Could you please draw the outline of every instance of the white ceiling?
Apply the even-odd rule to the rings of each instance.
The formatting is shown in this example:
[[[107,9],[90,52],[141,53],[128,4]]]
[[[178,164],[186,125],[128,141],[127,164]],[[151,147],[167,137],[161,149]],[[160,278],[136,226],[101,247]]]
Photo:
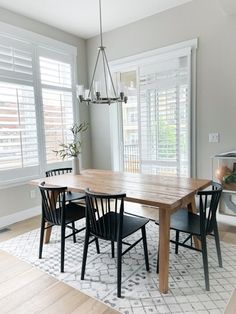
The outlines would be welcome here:
[[[53,26],[84,38],[88,38],[96,35],[99,33],[98,0],[0,0],[0,6],[4,8],[45,23]],[[102,0],[103,30],[108,31],[113,29],[133,22],[188,2],[193,0]]]

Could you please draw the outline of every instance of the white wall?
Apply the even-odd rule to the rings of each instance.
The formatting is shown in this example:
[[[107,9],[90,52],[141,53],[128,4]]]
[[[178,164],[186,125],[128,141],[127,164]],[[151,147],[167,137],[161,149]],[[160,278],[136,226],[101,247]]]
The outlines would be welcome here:
[[[219,4],[218,0],[195,0],[189,3],[120,28],[104,34],[104,44],[107,48],[108,59],[113,60],[169,45],[198,37],[199,41],[199,48],[197,54],[197,176],[203,178],[211,178],[211,164],[210,157],[216,153],[236,148],[236,125],[235,121],[236,113],[236,43],[235,39],[236,29],[236,18],[225,14]],[[92,130],[92,145],[93,167],[106,169],[111,167],[109,116],[108,107],[91,106],[90,110]],[[87,46],[89,73],[93,70],[98,44],[98,37],[87,40]],[[208,132],[220,132],[220,143],[208,143]]]
[[[4,9],[0,8],[0,21],[17,26],[36,33],[70,44],[78,48],[77,66],[78,64],[78,80],[80,84],[87,84],[87,68],[86,51],[85,40],[82,39],[70,34],[44,24],[14,13]],[[36,198],[32,199],[30,197],[30,191],[35,188],[28,185],[22,185],[17,187],[0,190],[0,217],[13,214],[19,211],[35,207],[40,204],[40,196],[37,188],[36,190]],[[91,158],[90,133],[89,131],[84,141],[82,166],[87,169],[91,164]],[[79,108],[80,121],[89,121],[89,111],[87,105],[81,105]]]

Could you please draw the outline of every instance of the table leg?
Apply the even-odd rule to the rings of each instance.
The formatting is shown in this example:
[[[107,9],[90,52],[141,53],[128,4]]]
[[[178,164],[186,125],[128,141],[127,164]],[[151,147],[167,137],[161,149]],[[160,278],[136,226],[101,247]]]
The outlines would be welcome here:
[[[45,244],[49,243],[52,229],[52,225],[50,228],[50,223],[47,222],[45,227],[49,227],[45,230],[44,241]]]
[[[195,197],[193,196],[190,202],[187,206],[188,210],[189,211],[193,213],[197,213],[196,203],[195,201]],[[193,237],[194,243],[195,248],[200,250],[201,248],[201,241],[195,236]]]
[[[161,293],[168,293],[168,286],[169,266],[169,251],[170,229],[170,214],[168,210],[163,209],[159,209],[159,289]]]

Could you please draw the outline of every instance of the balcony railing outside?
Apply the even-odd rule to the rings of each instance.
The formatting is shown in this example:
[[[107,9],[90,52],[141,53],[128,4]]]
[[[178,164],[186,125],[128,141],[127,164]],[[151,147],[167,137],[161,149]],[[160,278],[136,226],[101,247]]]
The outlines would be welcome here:
[[[138,145],[134,144],[129,144],[131,145],[126,144],[125,146],[124,144],[124,171],[127,172],[136,173],[140,172],[140,168],[139,153],[139,149]]]
[[[177,161],[169,160],[168,159],[156,161],[142,161],[142,166],[139,157],[139,146],[136,144],[124,144],[124,172],[138,173],[140,172],[148,174],[153,174],[169,176],[178,176],[181,167],[182,176],[187,176],[188,168],[187,161],[182,160],[181,164],[178,167]]]

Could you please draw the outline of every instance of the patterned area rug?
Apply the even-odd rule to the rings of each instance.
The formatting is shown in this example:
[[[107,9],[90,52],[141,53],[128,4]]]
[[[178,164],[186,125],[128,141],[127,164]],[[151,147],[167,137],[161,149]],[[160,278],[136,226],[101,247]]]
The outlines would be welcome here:
[[[151,271],[146,273],[142,246],[138,245],[123,257],[122,282],[122,299],[116,298],[116,259],[112,259],[110,244],[100,240],[101,254],[97,254],[94,242],[90,245],[87,262],[85,280],[81,282],[80,278],[84,233],[77,234],[77,243],[73,243],[72,238],[66,239],[65,268],[65,273],[60,274],[60,229],[54,226],[50,243],[44,246],[42,260],[38,260],[39,229],[24,234],[5,242],[0,243],[0,248],[46,272],[69,285],[86,293],[125,314],[134,313],[182,313],[191,314],[195,313],[202,314],[210,313],[215,314],[222,313],[233,289],[236,285],[236,246],[223,243],[221,245],[223,260],[223,268],[219,268],[213,239],[208,239],[208,248],[211,292],[206,292],[203,271],[201,253],[196,252],[188,249],[180,248],[178,256],[174,254],[173,246],[171,246],[169,283],[170,287],[169,293],[165,295],[160,294],[158,290],[158,277],[156,273],[156,250],[158,238],[157,226],[151,221],[147,226],[147,236]],[[140,236],[139,232],[130,238],[131,241]],[[81,227],[83,221],[79,223]]]

